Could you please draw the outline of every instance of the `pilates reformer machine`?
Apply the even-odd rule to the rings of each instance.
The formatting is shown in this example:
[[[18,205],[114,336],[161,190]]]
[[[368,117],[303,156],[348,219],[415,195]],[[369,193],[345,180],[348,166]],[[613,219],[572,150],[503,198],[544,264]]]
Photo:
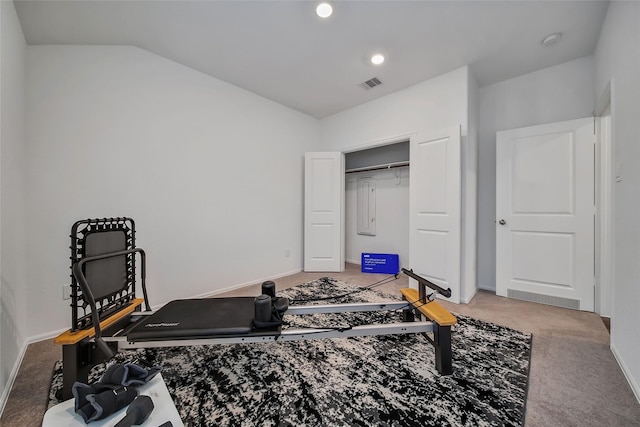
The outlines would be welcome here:
[[[87,382],[89,372],[92,367],[113,357],[118,350],[140,348],[265,342],[396,334],[421,333],[435,346],[435,365],[440,375],[452,374],[451,326],[457,323],[457,319],[434,299],[438,293],[448,298],[452,293],[405,269],[401,272],[418,281],[418,289],[406,288],[401,289],[404,301],[338,304],[289,305],[289,299],[277,297],[274,282],[263,282],[261,295],[254,297],[233,297],[173,300],[154,312],[150,308],[145,281],[146,271],[146,253],[135,245],[135,224],[130,217],[80,220],[71,229],[71,295],[72,327],[53,340],[63,346],[63,387],[61,399],[72,398],[72,387],[75,381]],[[390,311],[402,311],[402,322],[330,328],[282,328],[284,316],[327,313]],[[136,298],[136,255],[140,257],[139,272],[143,298]]]

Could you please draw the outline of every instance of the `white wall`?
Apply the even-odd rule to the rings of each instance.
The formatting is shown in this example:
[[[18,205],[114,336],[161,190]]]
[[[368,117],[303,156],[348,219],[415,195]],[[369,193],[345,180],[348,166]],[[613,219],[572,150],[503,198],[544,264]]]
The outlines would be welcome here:
[[[429,131],[462,125],[463,152],[468,145],[469,85],[474,82],[469,76],[468,66],[453,71],[340,113],[333,115],[321,120],[321,150],[348,152],[405,140],[409,137],[419,141]],[[476,290],[475,269],[461,277],[464,281],[461,285],[461,300],[466,301]],[[475,244],[466,248],[469,252],[466,259],[471,260],[475,259]],[[407,241],[402,245],[408,248],[408,224],[407,235],[398,237]],[[407,214],[406,221],[410,220]],[[378,229],[382,228],[378,223]]]
[[[28,320],[27,334],[33,336],[69,326],[69,303],[61,300],[62,285],[69,282],[69,230],[77,219],[111,216],[132,216],[137,222],[137,245],[147,251],[147,275],[152,306],[178,298],[191,297],[300,270],[302,264],[303,172],[303,153],[318,143],[318,120],[158,56],[133,47],[103,46],[32,46],[28,48],[26,103],[28,176],[26,189],[29,232],[28,251],[29,275],[30,306],[38,308]]]
[[[390,253],[399,255],[400,267],[410,268],[409,257],[409,167],[402,167],[389,170],[383,170],[368,172],[351,173],[346,176],[345,208],[346,214],[345,232],[346,236],[346,261],[361,264],[361,256],[362,252],[377,253]],[[374,177],[376,184],[376,236],[357,235],[357,180],[359,176]]]
[[[638,216],[640,209],[640,131],[640,24],[640,2],[611,2],[602,29],[595,55],[595,100],[600,99],[607,86],[611,83],[612,130],[615,173],[621,175],[622,180],[614,185],[614,277],[611,324],[611,347],[639,401],[640,399],[640,341],[638,335],[640,292],[640,231]]]
[[[593,115],[594,103],[593,99],[594,69],[593,57],[589,56],[522,76],[480,88],[479,95],[478,204],[478,283],[481,288],[495,290],[495,246],[496,160],[496,132],[504,130],[587,117]]]
[[[467,136],[467,85],[468,67],[461,68],[375,100],[325,118],[321,120],[320,141],[322,149],[348,152],[396,141],[406,140],[406,136],[423,133],[431,129],[440,129],[462,124],[462,135]]]
[[[23,182],[25,164],[24,151],[24,77],[26,44],[12,1],[0,1],[0,208],[0,277],[0,413],[8,395],[10,384],[15,376],[18,361],[28,333],[27,326],[27,315],[29,308],[38,309],[27,305],[24,205],[23,201],[24,191]]]

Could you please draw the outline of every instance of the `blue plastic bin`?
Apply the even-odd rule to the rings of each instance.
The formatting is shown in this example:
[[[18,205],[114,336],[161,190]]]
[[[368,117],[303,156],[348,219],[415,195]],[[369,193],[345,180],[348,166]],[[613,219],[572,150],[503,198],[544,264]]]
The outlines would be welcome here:
[[[399,256],[396,254],[363,253],[362,253],[361,258],[361,271],[365,273],[373,273],[396,274],[399,272]]]

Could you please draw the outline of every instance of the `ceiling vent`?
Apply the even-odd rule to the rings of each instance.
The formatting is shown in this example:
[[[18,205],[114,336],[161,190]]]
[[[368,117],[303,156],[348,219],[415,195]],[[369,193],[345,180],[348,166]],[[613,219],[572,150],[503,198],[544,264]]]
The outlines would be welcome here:
[[[381,85],[383,83],[376,77],[373,78],[362,83],[358,86],[364,87],[363,88],[368,90],[377,86]]]

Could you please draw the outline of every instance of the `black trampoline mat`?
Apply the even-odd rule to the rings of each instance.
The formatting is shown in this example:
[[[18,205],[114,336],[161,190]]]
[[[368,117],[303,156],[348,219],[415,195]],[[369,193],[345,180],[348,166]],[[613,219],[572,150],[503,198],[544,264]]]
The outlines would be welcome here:
[[[141,341],[166,340],[200,338],[252,334],[254,314],[254,297],[233,297],[231,298],[214,298],[175,300],[170,302],[151,315],[145,318],[135,325],[127,334],[127,339],[132,342]],[[264,335],[263,331],[258,335]]]

